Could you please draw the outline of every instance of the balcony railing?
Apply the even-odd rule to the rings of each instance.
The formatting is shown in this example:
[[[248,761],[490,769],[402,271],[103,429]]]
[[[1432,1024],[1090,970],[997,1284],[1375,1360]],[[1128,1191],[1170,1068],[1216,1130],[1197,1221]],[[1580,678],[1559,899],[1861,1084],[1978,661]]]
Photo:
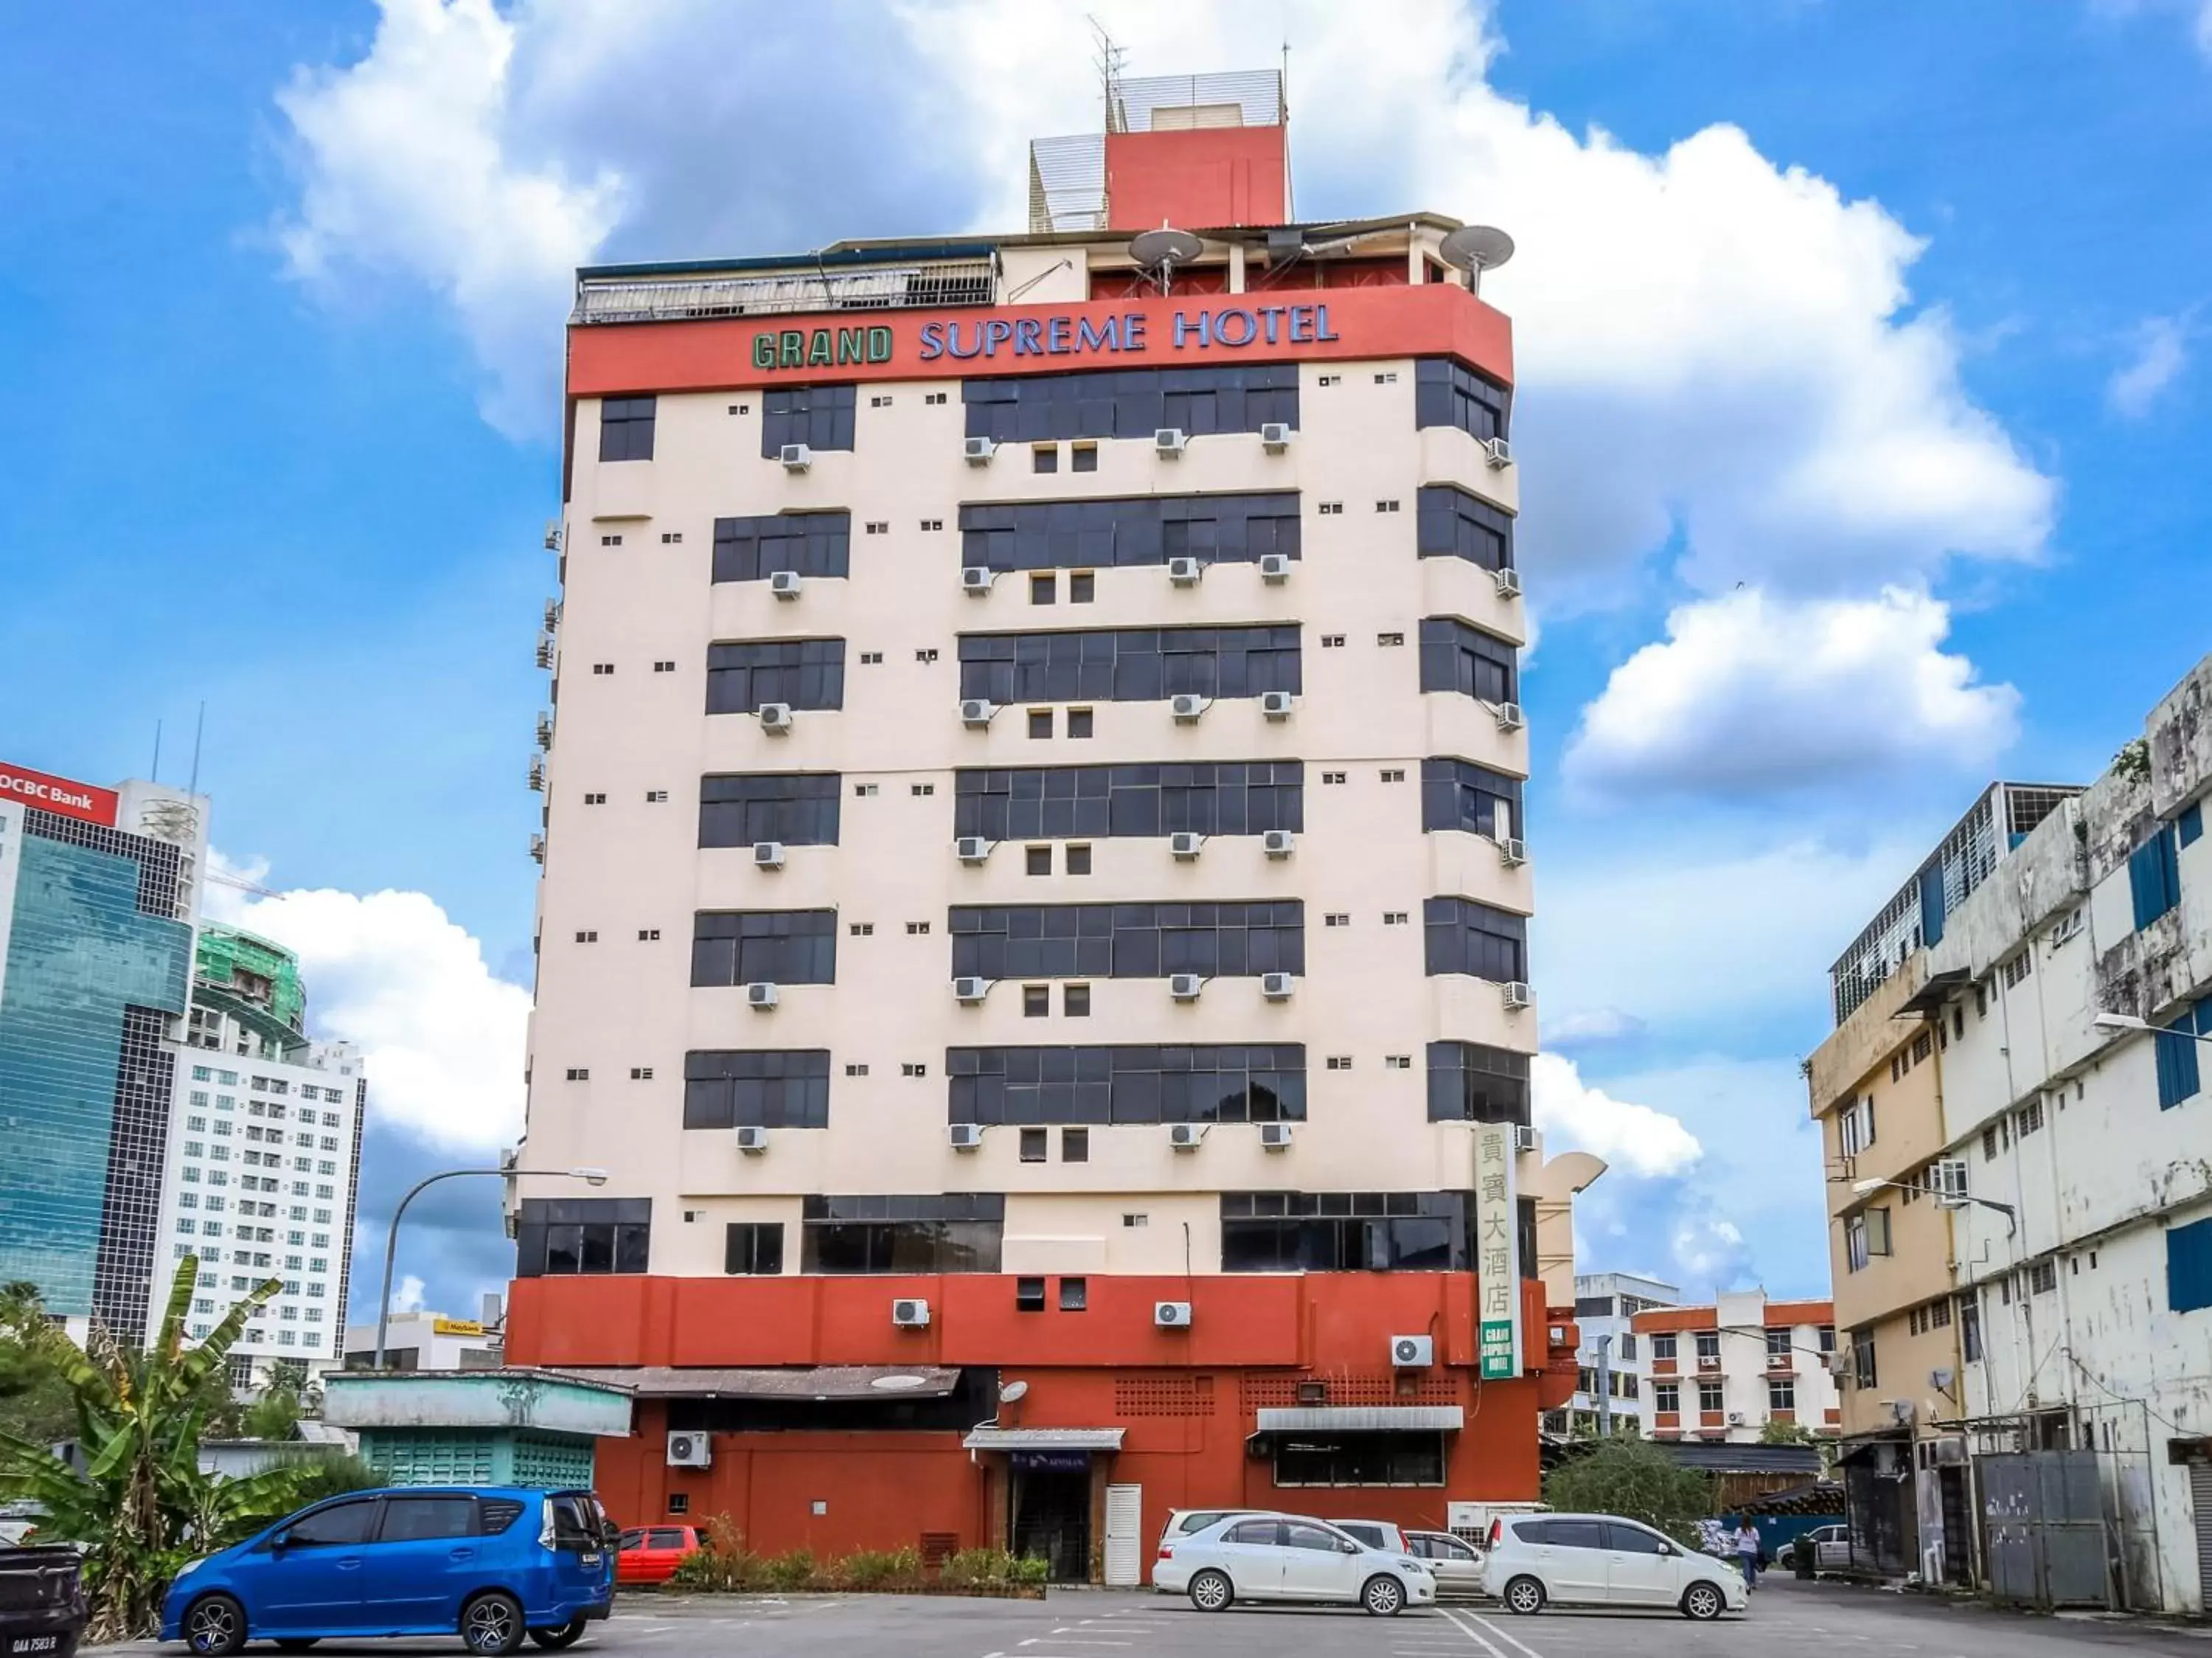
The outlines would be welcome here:
[[[996,299],[996,260],[986,258],[833,271],[796,271],[749,277],[586,277],[578,284],[571,324],[587,325],[787,314],[990,306]]]

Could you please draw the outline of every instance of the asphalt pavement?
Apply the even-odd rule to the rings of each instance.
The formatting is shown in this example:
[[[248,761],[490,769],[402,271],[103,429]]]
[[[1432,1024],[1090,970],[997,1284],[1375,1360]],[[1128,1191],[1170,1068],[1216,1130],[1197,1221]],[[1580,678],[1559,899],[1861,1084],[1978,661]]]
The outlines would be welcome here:
[[[1672,1614],[1548,1611],[1530,1618],[1512,1618],[1491,1603],[1457,1605],[1378,1619],[1355,1609],[1241,1606],[1208,1616],[1179,1598],[1128,1592],[1056,1591],[1044,1602],[939,1597],[702,1597],[629,1594],[573,1652],[615,1658],[1279,1658],[1310,1652],[1334,1658],[1689,1658],[1723,1654],[1762,1658],[1917,1655],[1919,1658],[2124,1658],[2127,1654],[2212,1658],[2212,1627],[2184,1630],[2087,1617],[2035,1617],[1921,1597],[1776,1577],[1763,1582],[1746,1613],[1701,1626]],[[398,1658],[406,1654],[461,1651],[457,1639],[319,1643],[315,1658]],[[101,1650],[114,1655],[183,1651],[143,1642]]]

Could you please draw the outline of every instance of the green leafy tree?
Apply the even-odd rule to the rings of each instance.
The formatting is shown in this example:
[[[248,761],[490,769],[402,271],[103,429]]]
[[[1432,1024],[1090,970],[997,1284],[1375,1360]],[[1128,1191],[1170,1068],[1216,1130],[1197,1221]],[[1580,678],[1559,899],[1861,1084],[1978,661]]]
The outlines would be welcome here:
[[[18,1281],[0,1287],[0,1431],[36,1442],[51,1442],[67,1438],[75,1431],[76,1414],[71,1393],[50,1352],[51,1320],[36,1284]]]
[[[1706,1477],[1681,1466],[1667,1451],[1654,1442],[1631,1437],[1615,1437],[1602,1441],[1552,1470],[1543,1481],[1543,1501],[1553,1509],[1569,1512],[1609,1514],[1644,1522],[1692,1549],[1698,1545],[1698,1521],[1712,1515],[1713,1493]]]
[[[1820,1454],[1823,1476],[1832,1472],[1835,1463],[1836,1446],[1832,1437],[1817,1434],[1803,1423],[1770,1420],[1762,1428],[1759,1442],[1772,1445],[1809,1445],[1816,1448]]]
[[[152,1631],[165,1588],[188,1557],[229,1545],[295,1507],[308,1470],[290,1464],[242,1478],[221,1480],[199,1470],[198,1450],[219,1399],[228,1402],[224,1361],[250,1319],[281,1287],[268,1280],[233,1306],[204,1341],[187,1345],[183,1325],[197,1287],[198,1259],[180,1261],[159,1333],[143,1350],[124,1345],[98,1327],[82,1350],[50,1326],[36,1339],[70,1393],[81,1468],[17,1433],[0,1433],[0,1497],[30,1501],[40,1507],[40,1537],[87,1545],[88,1642],[127,1640]]]

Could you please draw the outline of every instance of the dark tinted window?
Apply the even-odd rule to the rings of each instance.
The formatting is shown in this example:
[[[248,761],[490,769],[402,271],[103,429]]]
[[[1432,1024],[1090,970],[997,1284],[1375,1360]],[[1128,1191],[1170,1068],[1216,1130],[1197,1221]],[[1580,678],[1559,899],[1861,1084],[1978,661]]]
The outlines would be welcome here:
[[[692,1051],[685,1056],[684,1128],[719,1130],[738,1126],[775,1128],[826,1128],[831,1058],[828,1050]]]
[[[758,841],[777,841],[791,845],[836,844],[839,838],[842,777],[836,773],[710,775],[702,778],[698,844],[702,847],[749,846]]]
[[[1499,983],[1525,980],[1526,918],[1465,898],[1437,897],[1425,900],[1426,972],[1429,975],[1465,974]]]
[[[567,1198],[520,1200],[517,1222],[517,1277],[645,1272],[648,1260],[652,1203],[650,1198]]]
[[[1370,1548],[1381,1548],[1386,1545],[1384,1536],[1380,1527],[1354,1523],[1342,1523],[1338,1528],[1354,1539]]]
[[[842,577],[848,575],[850,512],[838,511],[717,519],[711,579],[717,583],[763,580],[779,571],[791,570],[809,577]]]
[[[604,399],[601,407],[599,459],[602,462],[653,459],[653,450],[656,399],[649,397]]]
[[[1133,629],[963,636],[959,641],[962,698],[986,698],[996,703],[1158,700],[1187,692],[1214,698],[1256,697],[1268,691],[1298,692],[1302,687],[1299,629],[1293,625],[1208,628]]]
[[[1300,501],[1296,492],[976,504],[962,507],[963,564],[1005,571],[1159,565],[1174,558],[1194,557],[1203,562],[1252,562],[1277,552],[1294,558],[1300,555]]]
[[[1180,973],[1233,977],[1304,971],[1303,911],[1297,899],[1249,902],[1066,905],[953,908],[947,921],[953,937],[952,974],[999,979],[1155,978]]]
[[[1469,1271],[1473,1266],[1472,1210],[1464,1192],[1224,1192],[1220,1199],[1224,1271]]]
[[[1280,1532],[1279,1522],[1273,1521],[1247,1521],[1229,1527],[1223,1536],[1224,1542],[1249,1545],[1273,1546],[1277,1545]]]
[[[1551,1521],[1515,1521],[1511,1528],[1514,1538],[1521,1544],[1534,1546],[1547,1545],[1551,1539]]]
[[[1656,1535],[1640,1527],[1608,1521],[1605,1527],[1611,1549],[1617,1551],[1656,1555],[1666,1552],[1668,1546]]]
[[[1446,359],[1423,359],[1415,364],[1415,411],[1417,428],[1455,426],[1480,440],[1508,435],[1510,393],[1457,363]]]
[[[647,1533],[641,1529],[631,1529],[621,1533],[618,1544],[618,1551],[632,1551],[645,1546]]]
[[[696,916],[690,982],[694,986],[731,985],[763,982],[782,984],[828,984],[835,982],[836,911],[826,910],[752,911],[700,911]]]
[[[841,638],[714,643],[708,648],[707,713],[755,713],[763,704],[781,703],[799,710],[835,710],[842,707],[844,675],[845,642]]]
[[[1008,442],[1073,438],[1148,437],[1157,430],[1170,426],[1194,436],[1227,432],[1256,432],[1263,424],[1279,422],[1296,426],[1298,419],[1297,368],[1294,363],[1164,369],[1126,369],[966,381],[962,388],[969,435]]]
[[[682,1528],[656,1528],[652,1532],[650,1546],[655,1550],[680,1549],[687,1547],[687,1534]]]
[[[1509,515],[1455,485],[1423,485],[1418,497],[1417,548],[1419,557],[1456,557],[1494,571],[1512,567],[1512,519]]]
[[[284,1534],[289,1546],[330,1546],[360,1543],[366,1539],[376,1514],[377,1500],[372,1498],[339,1503],[315,1511],[293,1522]]]
[[[955,774],[955,834],[996,840],[1067,838],[1155,837],[1188,831],[1205,835],[1261,834],[1271,830],[1303,831],[1303,762],[1284,760],[1138,764],[959,771]]]
[[[499,1498],[479,1499],[479,1520],[483,1534],[495,1535],[503,1533],[520,1517],[525,1505],[513,1499]]]
[[[1455,618],[1426,618],[1420,624],[1420,688],[1423,692],[1455,692],[1491,703],[1518,702],[1516,652],[1514,647]]]
[[[735,1275],[780,1275],[783,1268],[783,1226],[781,1222],[738,1222],[726,1225],[725,1273]]]
[[[1438,1040],[1427,1044],[1428,1120],[1530,1123],[1529,1075],[1530,1055],[1472,1043]]]
[[[1522,785],[1522,780],[1461,759],[1432,757],[1422,764],[1422,826],[1425,832],[1462,830],[1499,839],[1521,836]]]
[[[476,1500],[466,1496],[392,1496],[386,1497],[378,1540],[386,1543],[465,1537],[477,1534]]]
[[[1244,1045],[1127,1045],[948,1049],[949,1121],[988,1125],[1039,1124],[1137,1124],[1303,1120],[1307,1116],[1304,1046],[1288,1044]]]
[[[609,1528],[603,1527],[600,1513],[588,1497],[573,1493],[555,1495],[552,1499],[556,1542],[602,1543]]]
[[[808,1198],[804,1200],[801,1271],[827,1274],[918,1274],[1000,1271],[1004,1221],[1003,1194],[948,1193],[945,1194]]]
[[[855,386],[849,385],[774,387],[763,393],[762,455],[768,459],[776,459],[786,444],[804,444],[816,450],[851,450],[854,448]]]
[[[1334,1553],[1342,1552],[1342,1541],[1334,1533],[1294,1521],[1282,1523],[1282,1546],[1313,1551]]]
[[[1581,1520],[1554,1520],[1549,1522],[1547,1540],[1552,1546],[1581,1549],[1602,1550],[1607,1547],[1607,1527],[1601,1521]]]

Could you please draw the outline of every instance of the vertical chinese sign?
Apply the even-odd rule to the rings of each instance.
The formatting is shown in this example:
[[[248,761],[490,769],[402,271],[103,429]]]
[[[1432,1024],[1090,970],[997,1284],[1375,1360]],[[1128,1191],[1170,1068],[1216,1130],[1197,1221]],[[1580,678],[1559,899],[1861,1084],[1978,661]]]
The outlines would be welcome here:
[[[1484,1380],[1510,1380],[1520,1375],[1521,1265],[1519,1261],[1513,1125],[1486,1123],[1477,1125],[1475,1139],[1475,1228],[1477,1258],[1480,1373]]]

